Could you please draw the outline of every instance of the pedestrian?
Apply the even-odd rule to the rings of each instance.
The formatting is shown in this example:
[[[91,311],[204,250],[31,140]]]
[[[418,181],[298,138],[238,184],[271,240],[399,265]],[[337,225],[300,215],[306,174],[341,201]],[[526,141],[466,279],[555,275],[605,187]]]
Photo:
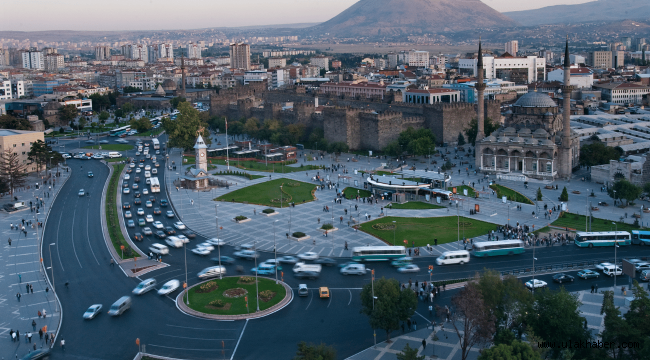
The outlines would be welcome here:
[[[38,317],[41,318],[42,314],[40,310],[38,312]]]
[[[39,329],[39,337],[42,341],[43,337],[43,330],[41,329]]]
[[[46,310],[44,309],[42,311],[43,317],[45,320],[46,316]]]
[[[16,295],[17,298],[20,303],[21,294],[18,292]]]
[[[33,331],[35,331],[36,323],[34,319],[32,322]]]
[[[30,290],[33,295],[33,287],[30,283]]]
[[[402,332],[405,333],[405,327],[403,321],[401,324]]]
[[[18,274],[19,278],[19,282],[21,283],[22,282],[22,278],[21,274]]]
[[[8,241],[9,246],[11,246],[12,241],[10,237],[9,236]]]
[[[29,343],[31,343],[32,338],[32,334],[30,331],[27,335],[28,344]]]
[[[60,343],[61,345],[62,351],[65,351],[65,341],[63,338]]]
[[[27,282],[26,287],[26,291],[29,295],[30,290],[29,292],[30,288],[30,286]]]
[[[417,329],[417,322],[414,318],[413,323],[413,328],[415,332]]]
[[[443,291],[446,291],[446,283],[443,283]]]
[[[595,287],[592,283],[591,288],[591,293],[595,293],[594,292]]]
[[[411,331],[411,325],[412,323],[410,319],[407,319],[407,326],[409,331]]]
[[[20,335],[19,330],[16,330],[15,335],[16,333],[16,339],[19,343],[20,339]]]

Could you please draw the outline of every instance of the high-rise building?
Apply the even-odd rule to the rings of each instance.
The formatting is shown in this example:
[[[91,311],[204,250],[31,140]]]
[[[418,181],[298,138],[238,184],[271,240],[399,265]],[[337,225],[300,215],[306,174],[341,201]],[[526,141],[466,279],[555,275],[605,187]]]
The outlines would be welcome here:
[[[392,52],[387,55],[388,63],[388,68],[394,69],[395,68],[398,66],[398,54]]]
[[[414,67],[422,67],[429,68],[429,51],[424,51],[412,50],[408,52],[408,65]]]
[[[0,79],[0,100],[7,100],[12,99],[11,82],[10,80],[2,79]]]
[[[589,52],[588,61],[589,65],[598,68],[611,68],[613,64],[612,61],[612,51],[595,51],[590,53]]]
[[[31,49],[32,50],[27,50],[22,52],[22,67],[26,69],[44,69],[44,56],[42,52]]]
[[[513,41],[506,42],[505,45],[505,52],[506,52],[514,56],[517,56],[518,50],[518,41],[516,40],[511,40]]]
[[[95,49],[95,59],[98,60],[105,60],[109,59],[111,55],[110,51],[110,47],[106,46],[96,46]]]
[[[230,66],[233,68],[249,70],[250,68],[250,45],[243,43],[230,43]]]
[[[160,44],[152,44],[147,46],[148,58],[148,63],[155,63],[159,59],[163,58],[168,59],[173,59],[173,45],[168,43],[164,43]]]
[[[311,57],[310,60],[311,65],[312,65],[316,66],[321,69],[326,69],[324,70],[329,71],[329,58],[325,56],[314,56],[316,57]]]
[[[190,42],[187,46],[187,57],[190,59],[196,59],[201,58],[201,48],[198,44]]]
[[[46,71],[57,71],[65,66],[64,63],[64,56],[61,54],[54,53],[50,53],[45,56],[45,58],[44,67]]]
[[[128,44],[126,45],[122,45],[122,54],[125,58],[137,60],[148,61],[148,57],[147,46],[142,44]]]
[[[626,46],[627,49],[631,49],[632,45],[632,38],[628,37],[623,37],[622,36],[621,41],[625,47]]]
[[[644,44],[645,45],[646,43],[646,39],[644,38],[637,38],[635,44],[636,51],[641,51]]]
[[[46,47],[41,50],[41,52],[44,54],[42,55],[55,54],[57,53],[57,49],[55,48]]]

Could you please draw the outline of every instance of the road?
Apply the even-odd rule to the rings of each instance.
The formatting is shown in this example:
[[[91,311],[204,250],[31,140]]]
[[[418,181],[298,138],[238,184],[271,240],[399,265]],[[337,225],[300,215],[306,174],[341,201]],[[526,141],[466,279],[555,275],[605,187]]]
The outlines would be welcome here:
[[[289,306],[277,313],[258,320],[230,322],[197,319],[180,313],[174,303],[176,292],[170,296],[158,296],[154,291],[134,298],[132,308],[120,317],[108,317],[106,312],[112,303],[123,295],[129,295],[140,279],[126,278],[120,268],[109,266],[110,256],[102,236],[100,221],[100,196],[109,168],[95,160],[68,160],[74,174],[63,188],[53,207],[45,234],[45,244],[56,243],[52,248],[55,285],[62,302],[64,318],[58,340],[66,339],[66,353],[56,346],[53,358],[94,358],[99,359],[132,358],[137,351],[136,338],[140,339],[147,352],[185,359],[211,359],[223,357],[240,359],[289,358],[295,355],[296,344],[301,341],[332,344],[338,349],[341,358],[354,354],[373,344],[372,331],[365,316],[360,314],[360,288],[370,281],[370,275],[345,277],[339,274],[337,267],[325,268],[319,280],[296,280],[286,267],[284,280],[294,289],[301,283],[306,283],[311,289],[309,297],[296,297]],[[433,280],[438,280],[468,277],[485,268],[492,268],[502,271],[532,266],[532,249],[522,255],[471,260],[468,264],[434,268]],[[536,249],[536,266],[600,259],[613,258],[613,248],[581,249],[569,246]],[[171,266],[146,274],[158,281],[159,286],[170,279],[185,280],[185,259],[183,249],[172,249],[163,261]],[[423,269],[419,274],[401,275],[387,263],[370,264],[378,276],[394,277],[403,282],[430,279],[425,270],[434,258],[416,258],[415,262]],[[187,274],[190,285],[197,283],[196,272],[215,263],[209,259],[216,254],[216,249],[209,257],[200,257],[187,250]],[[618,257],[648,256],[650,249],[632,246],[619,248]],[[94,320],[84,321],[81,314],[94,303],[103,303],[104,311]],[[593,281],[578,280],[565,286],[571,291],[588,289]],[[319,299],[316,290],[317,286],[330,286],[332,294],[330,299]],[[229,274],[235,274],[234,266],[243,265],[247,273],[254,266],[252,261],[239,261],[227,267]],[[137,243],[143,251],[158,239],[146,236],[142,243]],[[155,217],[167,226],[178,220],[165,218],[164,213]],[[418,313],[428,317],[427,303],[419,303]],[[453,291],[445,293],[439,304],[448,304]],[[232,256],[233,247],[222,246],[222,255]],[[599,287],[613,285],[613,279],[598,280]],[[80,188],[91,192],[91,197],[77,196]],[[190,242],[190,248],[206,239],[198,237]],[[554,288],[549,275],[538,276]],[[123,195],[123,201],[134,202],[132,194]],[[156,196],[156,203],[167,196],[164,191]],[[160,166],[158,177],[164,180],[164,166]],[[44,249],[46,266],[50,266],[48,252]],[[271,258],[273,254],[263,253],[260,260]],[[93,171],[95,177],[87,178],[87,171]],[[152,208],[144,208],[147,215],[152,213]],[[137,226],[129,232],[141,231]]]

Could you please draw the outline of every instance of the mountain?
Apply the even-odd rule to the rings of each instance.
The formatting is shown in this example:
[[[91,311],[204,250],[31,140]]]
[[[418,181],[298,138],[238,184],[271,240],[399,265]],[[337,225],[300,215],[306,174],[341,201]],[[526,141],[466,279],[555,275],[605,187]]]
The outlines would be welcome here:
[[[387,36],[446,32],[468,30],[480,28],[493,28],[513,26],[517,25],[513,20],[486,5],[479,0],[361,0],[328,21],[307,30],[315,35],[327,35],[341,37]]]
[[[569,5],[560,5],[544,7],[539,9],[509,12],[503,13],[518,22],[527,26],[532,26],[545,24],[572,23],[577,23],[606,20],[607,21],[612,21],[628,19],[646,19],[650,18],[650,6],[643,1],[633,0],[599,0],[581,4]]]

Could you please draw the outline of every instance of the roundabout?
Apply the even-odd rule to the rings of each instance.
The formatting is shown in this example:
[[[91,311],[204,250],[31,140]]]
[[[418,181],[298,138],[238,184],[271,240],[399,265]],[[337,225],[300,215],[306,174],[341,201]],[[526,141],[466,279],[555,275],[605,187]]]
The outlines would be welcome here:
[[[287,306],[293,300],[293,292],[289,286],[280,280],[277,284],[274,279],[257,276],[257,283],[255,276],[231,276],[220,279],[212,279],[193,285],[178,295],[176,299],[177,308],[182,312],[192,316],[215,320],[239,320],[259,318],[276,312]]]

